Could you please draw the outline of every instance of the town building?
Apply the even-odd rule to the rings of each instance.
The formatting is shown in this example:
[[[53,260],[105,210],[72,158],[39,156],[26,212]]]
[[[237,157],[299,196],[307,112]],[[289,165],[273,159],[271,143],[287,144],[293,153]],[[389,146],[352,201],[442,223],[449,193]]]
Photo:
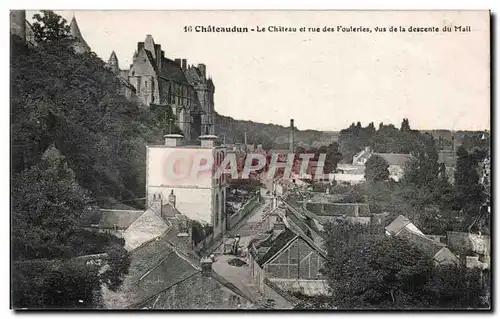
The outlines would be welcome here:
[[[406,166],[411,158],[410,154],[384,153],[377,153],[372,151],[369,147],[365,147],[362,151],[353,156],[353,160],[352,164],[356,166],[360,166],[364,167],[367,161],[371,156],[376,155],[382,157],[386,161],[389,166],[388,168],[389,172],[389,178],[395,181],[399,181],[403,176]]]
[[[137,43],[137,49],[133,56],[133,61],[129,69],[121,70],[118,63],[118,58],[114,52],[111,54],[108,64],[112,69],[134,87],[141,105],[153,108],[170,109],[175,117],[175,123],[181,130],[185,140],[194,140],[202,134],[211,135],[215,133],[214,126],[215,122],[214,99],[215,86],[207,71],[206,65],[201,63],[196,66],[187,64],[187,59],[177,59],[173,60],[166,57],[161,45],[156,43],[151,35],[147,35],[145,41]]]
[[[34,46],[38,45],[36,44],[33,28],[30,22],[27,21],[26,16],[26,10],[10,10],[10,32],[12,35],[16,35],[29,45]]]
[[[183,136],[176,134],[165,135],[165,145],[148,145],[146,159],[146,187],[147,207],[157,200],[165,202],[174,195],[176,199],[175,207],[190,219],[212,226],[214,239],[222,235],[226,227],[226,188],[227,184],[225,175],[214,178],[215,168],[220,166],[226,155],[225,148],[214,144],[218,137],[211,135],[203,135],[199,137],[201,142],[197,145],[187,144],[182,144]],[[195,170],[201,166],[205,166],[200,172]]]
[[[81,32],[75,17],[74,15],[70,23],[71,36],[75,39],[75,44],[74,42],[73,47],[76,53],[80,53],[80,54],[92,52],[90,47],[85,40]]]
[[[269,212],[264,217],[261,226],[269,227],[266,235],[251,241],[248,247],[250,270],[255,283],[264,294],[268,294],[270,290],[292,294],[297,293],[308,296],[328,295],[327,284],[321,272],[327,253],[321,248],[322,242],[318,229],[311,228],[298,212],[290,210],[283,202]],[[282,297],[287,295],[281,293]]]
[[[386,234],[388,236],[398,237],[404,239],[418,247],[423,252],[433,259],[435,265],[439,266],[442,265],[459,265],[460,261],[457,257],[445,244],[428,237],[419,230],[409,219],[402,215],[399,215],[394,221],[385,228]]]

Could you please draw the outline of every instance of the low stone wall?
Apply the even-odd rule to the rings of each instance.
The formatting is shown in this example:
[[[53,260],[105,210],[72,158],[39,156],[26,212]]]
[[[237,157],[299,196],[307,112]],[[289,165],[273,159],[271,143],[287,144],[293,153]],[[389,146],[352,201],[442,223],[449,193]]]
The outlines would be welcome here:
[[[240,209],[231,216],[228,219],[229,229],[231,229],[236,225],[249,213],[259,204],[260,200],[260,191],[257,191],[254,196],[249,199]]]

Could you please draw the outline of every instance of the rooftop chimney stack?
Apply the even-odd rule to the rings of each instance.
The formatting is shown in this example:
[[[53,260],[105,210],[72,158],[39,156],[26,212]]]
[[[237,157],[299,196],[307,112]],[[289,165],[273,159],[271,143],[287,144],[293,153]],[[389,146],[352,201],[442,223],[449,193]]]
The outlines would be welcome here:
[[[174,62],[180,66],[181,66],[181,59],[176,58],[174,61],[176,61]]]
[[[294,119],[291,119],[290,122],[290,132],[289,143],[290,143],[289,147],[289,151],[293,153],[294,151],[294,129]]]
[[[206,65],[204,64],[198,64],[198,68],[202,74],[203,78],[206,78]]]
[[[176,197],[174,193],[174,191],[172,188],[171,192],[168,197],[168,201],[174,208],[176,205]]]
[[[211,148],[215,147],[215,141],[219,138],[215,135],[203,135],[198,138],[201,140],[201,147],[204,148]]]
[[[142,49],[144,48],[144,42],[138,42],[137,49],[138,54],[141,50]]]
[[[161,71],[161,66],[162,54],[161,45],[159,44],[155,44],[154,48],[155,48],[156,63],[157,65],[158,71]]]
[[[165,144],[166,146],[175,147],[180,146],[183,138],[183,136],[179,134],[168,134],[164,136],[165,140]]]
[[[187,69],[187,59],[182,59],[182,68],[185,72]]]

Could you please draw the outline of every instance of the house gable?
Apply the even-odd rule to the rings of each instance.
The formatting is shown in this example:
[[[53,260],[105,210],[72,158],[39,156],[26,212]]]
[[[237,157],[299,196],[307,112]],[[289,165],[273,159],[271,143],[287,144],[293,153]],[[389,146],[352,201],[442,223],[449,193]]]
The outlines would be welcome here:
[[[300,237],[296,237],[285,246],[273,257],[269,261],[265,263],[264,268],[266,272],[266,277],[273,278],[317,279],[321,277],[320,270],[325,260],[313,247]]]

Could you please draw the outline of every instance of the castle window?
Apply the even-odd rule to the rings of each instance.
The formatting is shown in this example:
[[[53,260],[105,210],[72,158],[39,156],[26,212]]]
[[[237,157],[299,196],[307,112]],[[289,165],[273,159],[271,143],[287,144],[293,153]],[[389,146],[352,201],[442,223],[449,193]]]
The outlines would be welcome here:
[[[144,86],[145,86],[145,89],[147,92],[148,88],[148,82],[146,79]]]

